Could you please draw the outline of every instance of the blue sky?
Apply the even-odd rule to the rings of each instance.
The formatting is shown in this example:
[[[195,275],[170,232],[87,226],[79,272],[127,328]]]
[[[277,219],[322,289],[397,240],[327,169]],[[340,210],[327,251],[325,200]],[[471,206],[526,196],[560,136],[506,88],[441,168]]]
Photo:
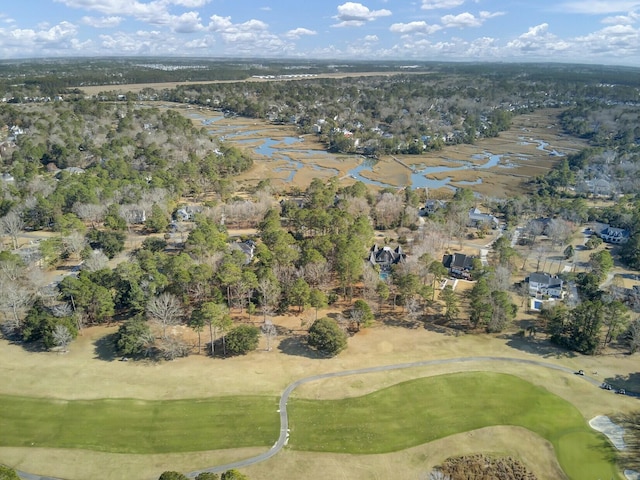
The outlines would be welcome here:
[[[237,56],[283,58],[431,60],[532,61],[577,62],[640,66],[640,0],[500,0],[365,0],[361,2],[316,0],[3,0],[0,9],[0,58],[92,56],[181,56],[215,57]]]

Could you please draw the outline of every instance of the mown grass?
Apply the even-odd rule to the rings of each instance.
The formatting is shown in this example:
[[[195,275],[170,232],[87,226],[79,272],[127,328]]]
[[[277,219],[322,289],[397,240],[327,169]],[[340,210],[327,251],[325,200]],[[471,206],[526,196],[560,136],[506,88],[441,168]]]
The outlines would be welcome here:
[[[483,372],[469,372],[418,379],[406,382],[360,397],[337,400],[324,400],[290,399],[289,406],[292,428],[290,446],[296,450],[338,452],[354,454],[386,453],[405,449],[454,434],[494,425],[510,425],[524,427],[546,439],[553,445],[561,467],[571,479],[602,479],[621,478],[615,464],[616,453],[605,437],[590,428],[578,410],[568,402],[540,387],[535,386],[515,376]]]
[[[0,396],[0,446],[30,446],[56,448],[78,448],[105,452],[146,454],[153,453],[186,452],[256,446],[271,446],[279,434],[279,418],[276,398],[260,396],[239,396],[221,397],[199,400],[146,401],[123,399],[110,399],[90,401],[65,401],[9,396]]]
[[[493,425],[510,425],[524,427],[546,439],[553,445],[561,467],[571,479],[621,478],[615,466],[616,453],[605,437],[590,428],[578,410],[568,402],[542,388],[511,375],[483,372],[466,372],[412,380],[360,397],[337,400],[310,400],[293,398],[289,400],[291,435],[290,446],[296,450],[358,454],[386,453],[401,450],[455,434]],[[261,396],[233,396],[194,400],[147,401],[124,399],[109,399],[90,401],[66,401],[0,395],[0,446],[85,449],[105,452],[141,454],[198,451],[272,445],[280,432],[276,398]]]

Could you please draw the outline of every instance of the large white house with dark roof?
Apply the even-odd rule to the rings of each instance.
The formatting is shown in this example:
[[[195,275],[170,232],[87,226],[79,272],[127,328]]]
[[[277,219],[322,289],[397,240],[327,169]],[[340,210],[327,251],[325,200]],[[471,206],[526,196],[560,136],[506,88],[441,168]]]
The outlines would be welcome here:
[[[537,272],[535,273],[531,273],[528,278],[529,286],[529,294],[536,297],[547,296],[551,298],[556,298],[561,299],[564,295],[563,286],[565,282],[556,276],[541,272]]]

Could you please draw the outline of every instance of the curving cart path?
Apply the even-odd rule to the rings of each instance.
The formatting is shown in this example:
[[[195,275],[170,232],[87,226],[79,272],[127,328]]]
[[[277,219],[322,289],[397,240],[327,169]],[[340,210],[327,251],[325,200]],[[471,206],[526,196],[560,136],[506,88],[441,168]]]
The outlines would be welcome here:
[[[482,362],[505,362],[535,366],[552,369],[575,375],[575,371],[567,367],[541,361],[507,357],[501,357],[479,356],[480,357],[465,357],[445,359],[418,361],[414,362],[340,371],[316,375],[300,379],[290,384],[283,392],[279,401],[280,431],[278,439],[270,449],[263,453],[256,456],[230,463],[191,472],[185,475],[190,478],[195,478],[199,473],[204,472],[220,473],[230,469],[245,467],[262,462],[274,456],[287,444],[289,437],[289,422],[287,408],[288,399],[295,389],[304,384],[324,379],[412,368],[448,364]],[[19,478],[26,480],[63,480],[55,477],[42,476],[20,471],[17,471]],[[601,382],[585,375],[581,377],[595,386],[600,386]],[[638,393],[627,392],[627,395],[640,396]]]

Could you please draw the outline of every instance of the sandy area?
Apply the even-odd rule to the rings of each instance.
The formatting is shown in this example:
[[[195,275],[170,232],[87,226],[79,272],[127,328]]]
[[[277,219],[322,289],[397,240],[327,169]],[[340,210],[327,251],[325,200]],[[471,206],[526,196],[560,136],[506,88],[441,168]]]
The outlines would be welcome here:
[[[589,421],[589,425],[594,429],[606,435],[616,449],[623,450],[627,447],[624,440],[624,429],[610,420],[609,417],[600,414]],[[640,480],[640,472],[632,470],[625,470],[624,474],[627,480]]]

